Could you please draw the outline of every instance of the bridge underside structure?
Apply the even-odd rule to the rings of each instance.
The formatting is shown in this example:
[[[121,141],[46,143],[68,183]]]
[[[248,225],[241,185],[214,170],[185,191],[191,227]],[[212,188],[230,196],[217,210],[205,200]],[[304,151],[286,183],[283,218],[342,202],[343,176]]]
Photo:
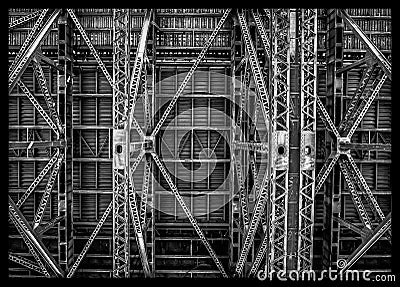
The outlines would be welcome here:
[[[87,277],[91,278],[178,277],[274,277],[279,271],[286,276],[292,271],[369,270],[374,274],[391,271],[391,58],[390,9],[284,9],[9,9],[9,43],[8,110],[9,118],[8,197],[9,277]]]

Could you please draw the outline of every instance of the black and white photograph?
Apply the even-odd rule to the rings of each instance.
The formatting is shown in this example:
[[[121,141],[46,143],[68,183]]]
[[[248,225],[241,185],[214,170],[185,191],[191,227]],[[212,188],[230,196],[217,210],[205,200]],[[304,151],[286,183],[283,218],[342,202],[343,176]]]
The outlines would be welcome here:
[[[392,8],[384,8],[8,8],[8,193],[7,266],[9,278],[128,278],[133,282],[158,278],[199,278],[227,280],[246,278],[265,286],[275,281],[340,284],[346,282],[396,284],[392,240],[392,176],[392,81]]]

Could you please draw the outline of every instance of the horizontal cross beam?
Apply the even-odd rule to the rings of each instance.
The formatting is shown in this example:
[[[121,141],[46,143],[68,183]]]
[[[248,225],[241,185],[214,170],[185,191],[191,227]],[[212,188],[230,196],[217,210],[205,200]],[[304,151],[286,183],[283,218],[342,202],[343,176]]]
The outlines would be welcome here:
[[[65,141],[61,140],[56,140],[58,141],[29,141],[25,142],[15,141],[9,141],[9,150],[25,149],[40,148],[45,148],[52,147],[56,148],[65,146]]]

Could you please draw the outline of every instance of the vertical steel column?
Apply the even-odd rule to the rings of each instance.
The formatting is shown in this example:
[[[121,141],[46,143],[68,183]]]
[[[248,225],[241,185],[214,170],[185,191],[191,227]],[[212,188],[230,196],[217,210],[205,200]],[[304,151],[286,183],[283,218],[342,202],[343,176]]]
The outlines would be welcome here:
[[[289,117],[290,122],[289,141],[289,165],[288,170],[289,174],[288,187],[287,231],[287,271],[296,270],[298,262],[298,234],[299,218],[298,214],[299,210],[299,194],[300,160],[300,130],[301,126],[300,119],[300,97],[301,79],[299,54],[301,53],[299,45],[300,24],[299,19],[301,16],[301,9],[290,9],[290,46],[289,50],[290,56],[290,94]]]
[[[271,94],[272,125],[271,152],[273,169],[271,174],[272,178],[270,197],[271,206],[270,217],[270,225],[269,272],[282,270],[286,272],[287,238],[288,181],[289,147],[289,99],[290,95],[289,91],[290,81],[290,55],[289,51],[290,41],[289,27],[290,19],[290,14],[289,9],[272,9],[271,14],[271,35],[272,43],[271,47],[272,69],[272,77],[271,81],[272,87]]]
[[[153,179],[151,155],[146,153],[145,158],[145,167],[143,179],[143,188],[140,215],[143,220],[143,233],[144,231],[149,267],[150,267],[151,277],[155,277],[155,229],[154,204]],[[145,123],[145,134],[150,136],[153,126],[153,119],[154,111],[151,110],[155,107],[153,104],[155,96],[155,89],[156,81],[155,77],[156,69],[156,29],[153,24],[149,29],[149,41],[148,50],[152,52],[148,56],[149,61],[148,66],[150,68],[151,74],[149,74],[145,68],[143,72],[145,73],[146,81],[141,83],[145,85],[150,82],[146,79],[151,76],[151,87],[146,87],[148,96],[144,95]],[[155,23],[156,11],[154,8],[152,18]]]
[[[342,84],[342,74],[338,75],[335,72],[342,67],[343,63],[343,24],[342,19],[338,16],[338,12],[334,9],[329,9],[327,13],[327,23],[328,21],[327,34],[327,86],[326,109],[332,119],[335,126],[338,126],[340,122],[341,108]],[[333,217],[340,217],[340,198],[341,194],[340,190],[339,171],[337,167],[332,170],[332,174],[325,180],[324,201],[323,241],[323,257],[322,264],[324,269],[332,268],[335,269],[339,251],[338,247],[339,229],[339,222],[333,221]],[[329,155],[332,150],[336,150],[336,140],[326,130],[325,137],[328,149],[326,154]]]
[[[238,260],[241,248],[241,231],[242,221],[241,219],[240,194],[235,192],[235,184],[237,176],[237,172],[233,172],[230,183],[232,195],[232,199],[230,207],[230,236],[231,240],[230,251],[230,262],[229,266],[233,268]],[[231,47],[231,88],[233,100],[232,102],[236,103],[241,95],[240,76],[241,72],[237,73],[238,65],[243,57],[242,48],[242,43],[241,41],[239,24],[235,15],[232,14],[233,23]],[[240,115],[237,115],[236,108],[233,103],[231,107],[232,117],[230,132],[231,143],[236,139],[236,131],[237,127],[236,122],[236,118]],[[235,163],[235,157],[236,149],[231,152],[231,162],[230,169],[233,171],[237,171],[237,166]],[[239,76],[239,82],[237,79]]]
[[[129,168],[129,139],[125,127],[125,117],[128,103],[129,83],[129,58],[130,47],[129,43],[130,37],[130,22],[129,9],[113,9],[113,18],[114,22],[113,29],[113,82],[114,86],[113,93],[113,193],[113,277],[129,277],[129,225],[128,194]]]
[[[301,138],[300,147],[300,177],[299,200],[299,228],[298,233],[297,270],[301,271],[306,270],[311,270],[312,266],[313,252],[313,234],[314,212],[315,182],[316,115],[317,79],[317,9],[301,9],[300,18],[300,54],[301,76],[300,106],[301,110],[300,119],[300,133]]]
[[[72,45],[72,22],[66,10],[62,10],[58,22],[58,38],[59,42],[58,49],[58,65],[62,67],[58,72],[58,113],[60,116],[63,127],[63,133],[60,134],[60,139],[65,141],[64,154],[64,161],[61,165],[59,173],[58,196],[58,216],[61,216],[62,218],[58,225],[59,249],[59,264],[67,273],[73,264],[74,245],[73,240],[73,213],[72,209],[73,203],[72,199],[73,195],[72,174],[72,104],[73,100],[72,91],[73,66]]]

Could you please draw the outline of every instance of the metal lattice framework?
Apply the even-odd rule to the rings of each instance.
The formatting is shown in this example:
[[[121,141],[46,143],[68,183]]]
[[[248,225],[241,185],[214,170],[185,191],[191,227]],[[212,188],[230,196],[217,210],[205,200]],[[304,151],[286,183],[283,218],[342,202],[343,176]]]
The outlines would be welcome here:
[[[48,277],[54,276],[63,277],[64,273],[63,269],[67,269],[72,259],[70,246],[72,234],[65,222],[70,220],[70,213],[66,210],[70,205],[64,201],[64,206],[60,205],[58,211],[60,215],[46,222],[42,222],[52,191],[58,176],[59,180],[58,185],[60,189],[64,189],[66,179],[70,180],[66,174],[71,171],[64,168],[66,140],[69,144],[70,137],[66,137],[66,128],[71,128],[68,113],[71,109],[65,109],[66,103],[58,95],[56,103],[49,91],[48,84],[39,61],[35,56],[42,41],[48,34],[51,26],[59,18],[66,14],[59,9],[43,9],[40,14],[37,12],[22,18],[12,25],[19,25],[34,18],[39,16],[25,41],[14,60],[9,69],[9,93],[17,84],[49,126],[53,130],[56,137],[54,141],[45,141],[21,143],[9,147],[13,149],[20,149],[45,148],[50,159],[16,204],[9,196],[9,212],[10,218],[21,235],[29,250],[37,262],[37,265],[29,260],[21,257],[10,254],[10,260],[17,262]],[[43,234],[56,224],[64,224],[63,230],[67,233],[63,238],[69,242],[61,241],[59,263],[56,262],[41,240]],[[33,226],[29,223],[19,209],[34,191],[50,170],[51,170],[44,192],[34,217]],[[37,99],[20,79],[27,67],[31,63],[40,87],[46,102],[47,113]],[[52,147],[57,150],[51,155],[48,147]],[[61,119],[58,110],[64,111]],[[67,250],[61,251],[64,245]],[[65,187],[66,192],[71,191]],[[43,56],[39,59],[47,58]]]
[[[282,270],[286,271],[287,212],[288,196],[288,162],[289,142],[288,138],[289,126],[289,97],[290,75],[290,60],[289,47],[290,43],[289,32],[290,14],[289,9],[273,9],[271,12],[271,31],[272,47],[271,52],[272,76],[272,80],[271,84],[273,88],[272,98],[273,115],[271,120],[273,125],[273,149],[272,153],[274,170],[271,176],[272,180],[270,198],[271,205],[269,230],[270,228],[269,268],[268,272]]]
[[[113,39],[113,83],[115,87],[113,90],[113,119],[114,133],[113,137],[114,147],[113,178],[113,277],[129,277],[129,256],[130,252],[129,241],[129,214],[128,193],[129,171],[129,146],[126,141],[127,134],[125,130],[124,117],[126,113],[129,91],[129,62],[130,58],[129,54],[130,48],[129,42],[130,22],[128,9],[113,9],[114,22]]]
[[[301,73],[300,86],[301,90],[300,95],[300,104],[301,108],[300,121],[301,136],[300,151],[299,211],[298,252],[298,270],[310,270],[312,266],[313,252],[313,238],[315,175],[316,119],[317,76],[317,9],[300,9],[300,31],[301,35],[300,44],[300,57]]]
[[[148,277],[154,276],[154,215],[152,185],[152,169],[157,167],[222,276],[230,277],[183,198],[160,157],[156,153],[155,143],[161,129],[230,14],[232,9],[226,9],[157,123],[152,123],[155,77],[155,59],[151,65],[148,55],[148,40],[155,15],[154,10],[146,9],[134,61],[131,70],[130,21],[130,9],[113,9],[113,75],[109,72],[72,9],[44,9],[22,17],[9,24],[9,30],[38,18],[9,68],[9,94],[17,85],[47,124],[56,139],[48,141],[9,142],[9,150],[26,149],[27,153],[34,148],[45,148],[49,160],[16,203],[9,195],[9,216],[36,262],[9,252],[9,260],[47,277],[73,277],[110,213],[112,212],[112,277],[131,277],[130,227],[133,231],[144,275]],[[347,259],[337,260],[337,253],[328,263],[347,271],[383,234],[391,243],[391,213],[385,215],[349,150],[360,148],[391,151],[391,144],[376,144],[352,143],[352,137],[386,81],[391,79],[391,64],[354,21],[345,10],[337,10],[334,15],[340,16],[368,50],[364,59],[340,69],[334,64],[335,75],[327,75],[333,79],[339,78],[342,73],[353,68],[366,65],[359,84],[340,123],[331,117],[329,110],[317,95],[317,9],[295,9],[299,38],[295,40],[298,49],[300,78],[300,152],[299,195],[296,216],[298,220],[296,254],[288,254],[288,222],[293,212],[289,213],[289,197],[292,182],[289,176],[289,132],[291,128],[291,56],[291,14],[294,9],[271,9],[263,11],[269,17],[270,31],[266,29],[258,11],[238,9],[237,16],[245,53],[237,68],[241,72],[240,106],[238,120],[234,125],[240,128],[246,124],[243,113],[249,94],[250,76],[254,81],[258,98],[249,134],[233,133],[231,160],[239,186],[240,221],[241,234],[238,257],[234,272],[235,276],[254,276],[266,257],[264,273],[288,271],[288,256],[294,256],[298,271],[312,270],[315,195],[322,189],[326,180],[337,163],[349,190],[351,198],[363,225],[363,230],[337,215],[331,198],[326,227],[334,220],[359,234],[364,241]],[[71,38],[59,43],[59,51],[71,51],[59,56],[57,65],[40,53],[39,47],[57,19],[60,33],[73,22],[80,33],[112,89],[113,107],[113,184],[112,199],[74,262],[72,217],[72,80],[72,59]],[[316,115],[317,109],[333,144],[333,149],[317,176],[315,172],[316,142]],[[19,210],[48,174],[47,183],[31,225]],[[20,77],[30,63],[46,104],[45,109]],[[42,241],[42,235],[56,224],[58,228],[58,263]],[[58,68],[57,100],[55,102],[40,61]],[[250,210],[248,190],[241,160],[242,155],[248,156],[255,197],[254,209]],[[261,68],[257,49],[253,42],[248,23],[251,14],[264,51],[265,67]],[[56,181],[59,190],[57,216],[45,221],[45,215]],[[267,130],[266,142],[255,142],[253,138],[260,108]],[[268,165],[260,183],[258,179],[256,153],[268,155]],[[144,164],[143,183],[139,197],[134,184],[133,175],[143,159]],[[135,118],[136,102],[142,96],[145,120],[143,130]],[[248,259],[257,232],[261,233],[261,242],[248,270]],[[140,137],[139,150],[131,140],[134,129]],[[366,209],[371,210],[380,224],[375,227]],[[332,248],[334,235],[331,227],[328,248]],[[148,73],[151,69],[153,74],[152,87],[149,87]],[[329,199],[329,192],[325,192],[325,200]]]
[[[386,80],[391,78],[391,65],[371,41],[344,10],[338,12],[359,39],[366,45],[368,52],[365,59],[355,64],[348,65],[335,72],[340,75],[344,71],[356,67],[362,64],[367,64],[361,79],[344,117],[340,124],[336,128],[321,100],[317,96],[317,106],[326,128],[331,132],[336,141],[336,150],[333,150],[322,167],[317,177],[315,191],[316,193],[320,190],[328,176],[338,161],[339,165],[350,190],[351,198],[364,226],[371,231],[372,226],[364,205],[357,193],[356,186],[358,185],[368,205],[371,209],[376,217],[381,221],[385,228],[376,229],[368,239],[364,241],[361,247],[355,251],[357,254],[356,259],[360,258],[368,249],[373,244],[372,241],[377,240],[375,235],[385,233],[388,240],[391,241],[391,224],[383,224],[388,217],[384,215],[375,197],[372,193],[365,179],[356,164],[353,157],[350,152],[350,148],[358,148],[356,144],[351,143],[352,136],[379,92],[383,84]],[[337,260],[333,259],[329,262],[340,268],[346,269],[355,262],[352,254],[349,260],[352,263],[346,265],[346,260]],[[372,146],[366,144],[362,147],[384,150],[388,147],[377,144]],[[364,90],[370,80],[372,79],[371,87],[369,91]],[[376,76],[373,78],[374,70]]]
[[[249,60],[252,73],[257,89],[257,94],[262,104],[261,107],[263,113],[266,126],[270,127],[269,115],[270,107],[269,97],[262,73],[257,58],[256,52],[252,43],[245,15],[243,11],[238,11],[237,14],[242,34],[242,38],[246,48],[246,52],[248,53]],[[264,176],[258,196],[256,200],[252,217],[250,221],[249,227],[245,235],[245,237],[237,264],[235,270],[236,275],[242,275],[243,270],[250,248],[254,241],[255,233],[265,208],[265,204],[268,195],[269,169],[268,169]],[[267,143],[270,143],[269,139]]]

